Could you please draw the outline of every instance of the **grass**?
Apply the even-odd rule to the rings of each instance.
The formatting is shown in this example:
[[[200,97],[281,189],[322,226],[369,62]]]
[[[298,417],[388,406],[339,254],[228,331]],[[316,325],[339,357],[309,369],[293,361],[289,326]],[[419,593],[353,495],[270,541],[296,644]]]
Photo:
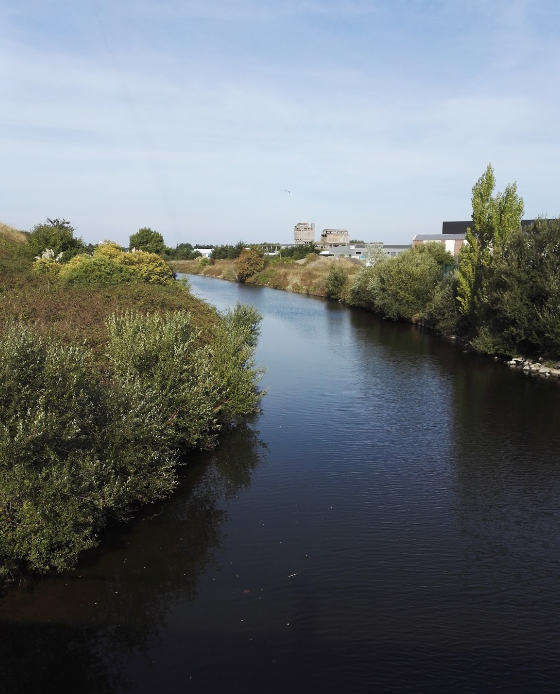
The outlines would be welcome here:
[[[325,281],[332,263],[338,263],[346,270],[349,280],[358,272],[361,266],[358,262],[348,259],[340,259],[334,260],[330,258],[317,256],[312,256],[299,261],[268,261],[264,270],[254,275],[247,280],[247,284],[254,284],[267,287],[322,297],[326,296]],[[223,260],[214,263],[200,269],[198,260],[191,261],[173,261],[169,263],[174,271],[190,274],[197,274],[235,281],[235,273],[233,269],[233,261]]]

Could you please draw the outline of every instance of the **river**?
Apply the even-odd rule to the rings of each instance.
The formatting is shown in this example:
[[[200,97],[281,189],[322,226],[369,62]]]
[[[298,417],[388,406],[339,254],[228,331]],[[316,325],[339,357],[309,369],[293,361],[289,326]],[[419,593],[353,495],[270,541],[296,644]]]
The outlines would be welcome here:
[[[279,692],[461,692],[557,692],[560,679],[560,384],[515,373],[501,364],[464,352],[410,325],[389,324],[364,311],[313,298],[201,277],[191,277],[193,291],[222,309],[238,300],[253,304],[264,317],[257,361],[268,368],[261,384],[268,389],[260,414],[226,435],[214,451],[193,455],[174,497],[145,509],[132,520],[104,533],[101,547],[87,554],[74,572],[32,581],[4,593],[0,605],[0,692],[19,692]]]

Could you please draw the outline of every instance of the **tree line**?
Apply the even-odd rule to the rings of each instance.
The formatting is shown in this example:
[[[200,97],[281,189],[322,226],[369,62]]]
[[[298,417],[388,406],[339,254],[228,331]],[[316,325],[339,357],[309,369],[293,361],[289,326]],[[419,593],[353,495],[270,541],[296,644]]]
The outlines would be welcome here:
[[[506,356],[519,355],[560,359],[560,219],[537,218],[531,225],[521,227],[524,205],[515,183],[508,185],[503,192],[496,192],[494,169],[490,165],[472,188],[472,224],[469,228],[457,262],[439,243],[416,245],[393,259],[374,252],[368,264],[349,282],[341,269],[333,265],[327,279],[327,295],[353,305],[368,308],[391,320],[409,320],[422,323],[446,335],[454,335],[481,352]]]

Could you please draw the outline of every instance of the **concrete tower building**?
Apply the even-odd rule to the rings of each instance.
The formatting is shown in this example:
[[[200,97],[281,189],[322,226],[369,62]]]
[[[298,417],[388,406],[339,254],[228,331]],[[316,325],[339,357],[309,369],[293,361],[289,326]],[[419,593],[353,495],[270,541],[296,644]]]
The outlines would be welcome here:
[[[297,223],[294,228],[294,239],[296,244],[301,244],[310,243],[314,242],[315,227],[315,223]]]

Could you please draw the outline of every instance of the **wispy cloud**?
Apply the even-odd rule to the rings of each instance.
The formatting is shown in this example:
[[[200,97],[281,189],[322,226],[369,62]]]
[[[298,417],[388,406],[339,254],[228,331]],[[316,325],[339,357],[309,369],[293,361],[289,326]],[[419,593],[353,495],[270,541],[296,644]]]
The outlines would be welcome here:
[[[0,61],[9,68],[0,74],[0,147],[6,163],[0,182],[6,195],[2,217],[25,228],[47,215],[69,216],[92,241],[111,234],[123,242],[138,225],[150,224],[162,230],[169,244],[188,239],[207,242],[238,238],[259,240],[266,219],[267,238],[289,239],[294,222],[306,218],[320,226],[349,226],[359,236],[378,236],[376,228],[390,240],[408,241],[412,232],[439,230],[441,218],[468,215],[470,188],[490,160],[495,166],[500,184],[517,179],[529,214],[551,210],[557,172],[558,73],[555,69],[560,53],[551,24],[556,15],[553,2],[468,3],[438,0],[360,2],[268,2],[238,1],[110,3],[92,0],[85,4],[24,0],[7,12]],[[286,186],[294,191],[287,202],[281,194]]]

